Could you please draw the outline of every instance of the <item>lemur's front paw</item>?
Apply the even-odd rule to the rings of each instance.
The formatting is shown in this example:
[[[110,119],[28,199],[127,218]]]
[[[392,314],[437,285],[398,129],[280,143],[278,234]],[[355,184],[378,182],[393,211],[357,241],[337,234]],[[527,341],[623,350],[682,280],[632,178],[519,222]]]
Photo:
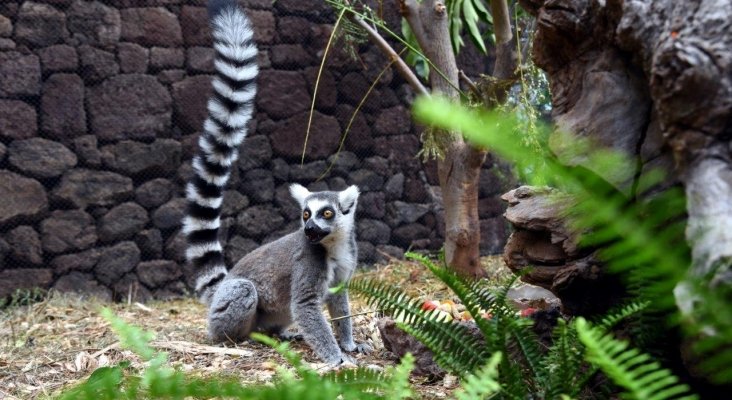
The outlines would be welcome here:
[[[364,343],[360,343],[351,341],[350,343],[341,344],[341,348],[345,351],[350,352],[355,352],[363,354],[369,354],[374,349],[368,344]]]

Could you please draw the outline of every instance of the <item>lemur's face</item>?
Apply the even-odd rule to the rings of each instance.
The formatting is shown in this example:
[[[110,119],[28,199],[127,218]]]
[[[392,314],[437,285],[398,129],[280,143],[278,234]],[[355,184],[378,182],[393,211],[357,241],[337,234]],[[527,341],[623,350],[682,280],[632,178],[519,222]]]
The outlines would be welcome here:
[[[350,232],[353,227],[356,202],[359,194],[357,186],[352,186],[340,192],[326,191],[312,193],[298,183],[290,186],[291,195],[301,204],[303,229],[305,236],[310,243],[322,243],[326,244],[344,237],[341,233]]]

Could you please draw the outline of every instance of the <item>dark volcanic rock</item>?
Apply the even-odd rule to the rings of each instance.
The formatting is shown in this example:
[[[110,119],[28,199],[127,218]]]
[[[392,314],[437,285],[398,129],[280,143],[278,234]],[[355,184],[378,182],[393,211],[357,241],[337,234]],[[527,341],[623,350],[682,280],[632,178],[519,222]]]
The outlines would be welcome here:
[[[363,216],[368,218],[381,219],[385,216],[385,197],[383,192],[367,192],[359,196],[358,203],[358,215]]]
[[[299,44],[281,44],[273,46],[270,50],[270,54],[272,66],[277,69],[287,69],[298,70],[309,66],[314,63],[313,57]]]
[[[180,68],[184,66],[185,56],[183,49],[179,48],[173,48],[153,47],[150,51],[150,65],[152,69],[176,68]]]
[[[180,164],[182,148],[179,142],[171,139],[159,139],[150,144],[125,140],[113,145],[106,146],[101,149],[103,164],[109,168],[127,175],[141,175],[146,177],[172,175]]]
[[[260,237],[280,228],[284,223],[284,218],[273,207],[266,205],[256,205],[248,208],[237,217],[236,224],[236,230],[241,234],[250,237]]]
[[[67,210],[69,211],[56,210],[51,213],[50,217],[41,222],[40,227],[43,249],[48,252],[53,253],[61,253],[76,250],[83,250],[93,245],[97,240],[97,236],[93,218],[85,212],[80,210]]]
[[[100,284],[91,274],[74,271],[66,275],[62,276],[53,284],[53,289],[61,293],[76,293],[81,295],[85,298],[88,297],[92,297],[103,301],[108,302],[113,300],[111,290]]]
[[[33,221],[43,216],[48,207],[48,202],[47,197],[42,185],[38,181],[4,170],[0,170],[0,198],[3,204],[0,208],[0,226],[16,223],[18,221]]]
[[[117,47],[117,56],[120,68],[122,73],[145,73],[147,70],[149,59],[149,50],[135,43],[120,43]]]
[[[327,165],[323,160],[318,160],[303,165],[297,164],[290,166],[289,180],[293,182],[297,182],[303,184],[314,181],[323,175],[323,174],[327,169]]]
[[[15,39],[20,43],[39,47],[51,45],[57,43],[62,40],[67,36],[65,15],[50,5],[28,1],[23,3],[18,12],[15,30]]]
[[[404,187],[405,179],[404,175],[400,172],[390,177],[387,181],[384,186],[384,191],[386,196],[386,200],[391,200],[398,199],[402,197]]]
[[[360,169],[349,174],[349,179],[351,183],[357,185],[362,192],[372,191],[376,191],[381,190],[384,184],[384,178],[372,171],[367,169]]]
[[[43,132],[50,137],[58,139],[72,138],[87,133],[86,113],[84,106],[84,83],[78,75],[72,74],[54,74],[43,83],[43,92],[41,98],[41,127]]]
[[[146,182],[139,186],[135,191],[135,200],[144,207],[149,209],[157,207],[168,201],[172,197],[173,193],[176,188],[174,184],[166,179],[158,178]]]
[[[128,202],[119,205],[113,208],[99,220],[97,233],[100,241],[107,242],[122,240],[131,238],[145,226],[149,219],[146,210],[136,203]]]
[[[81,74],[87,83],[95,83],[114,75],[119,72],[119,66],[113,53],[92,47],[88,45],[83,45],[78,48],[81,68]]]
[[[404,225],[393,230],[392,234],[393,238],[393,243],[404,248],[408,248],[415,241],[422,239],[428,239],[431,232],[430,229],[420,224],[414,223],[410,224]]]
[[[18,289],[47,288],[51,283],[53,279],[53,275],[51,269],[37,269],[19,268],[17,269],[7,269],[0,272],[0,299],[3,299],[13,294]]]
[[[408,203],[400,201],[395,201],[390,203],[386,206],[389,224],[394,227],[404,224],[409,224],[415,222],[430,211],[430,204],[422,204]]]
[[[168,133],[171,117],[170,107],[171,99],[167,89],[152,76],[137,74],[126,74],[112,77],[95,87],[87,90],[87,106],[89,111],[93,133],[103,140],[112,140],[125,139],[131,137],[154,137],[159,134],[164,134]]]
[[[39,55],[42,67],[44,72],[71,71],[77,69],[79,64],[78,55],[76,49],[71,46],[63,44],[59,44],[37,50],[37,54]]]
[[[261,203],[270,202],[274,199],[275,186],[274,179],[268,170],[260,169],[256,169],[245,172],[243,176],[239,187],[244,194],[255,203]]]
[[[256,103],[258,109],[266,113],[272,118],[276,120],[287,118],[309,109],[311,98],[308,92],[305,80],[301,73],[293,71],[264,70],[260,72],[258,79],[258,87],[268,89],[259,91]],[[301,129],[304,133],[304,124]]]
[[[357,155],[349,151],[341,151],[328,157],[328,166],[331,168],[330,175],[337,175],[347,177],[350,172],[361,167],[361,161]]]
[[[19,170],[27,174],[37,178],[49,178],[58,176],[70,168],[74,167],[77,163],[77,159],[76,155],[60,143],[41,138],[32,138],[30,139],[12,141],[8,149],[9,159],[10,165]]]
[[[315,111],[313,117],[305,156],[306,160],[321,159],[328,157],[337,150],[340,139],[340,126],[334,118]],[[283,123],[283,127],[272,134],[271,143],[275,155],[299,161],[303,150],[309,117],[309,113],[305,111]]]
[[[83,252],[61,255],[52,259],[50,265],[56,275],[63,275],[70,271],[90,271],[97,263],[101,254],[101,250],[97,248],[92,248]]]
[[[272,150],[268,136],[259,135],[258,136],[248,137],[246,139],[246,144],[241,149],[241,153],[237,165],[241,171],[247,171],[251,169],[263,167],[272,157]]]
[[[277,23],[277,33],[281,43],[306,43],[309,38],[312,23],[305,18],[295,16],[279,16]]]
[[[411,116],[408,109],[400,105],[397,106],[381,110],[375,123],[374,128],[376,135],[397,135],[409,133],[411,126]]]
[[[132,271],[138,265],[140,258],[140,252],[136,245],[132,242],[120,242],[120,243],[102,250],[102,252],[94,270],[97,277],[103,284],[110,285],[115,283],[128,272]]]
[[[180,227],[182,219],[185,213],[186,205],[186,200],[183,198],[175,198],[160,207],[152,213],[152,220],[155,227],[164,230]]]
[[[366,241],[375,244],[388,244],[391,236],[391,231],[388,225],[381,221],[372,219],[362,219],[357,222],[357,236],[359,240]]]
[[[183,40],[180,26],[176,15],[162,7],[151,7],[147,8],[132,8],[121,10],[121,38],[126,41],[134,42],[146,46],[153,46],[174,47],[182,44]]]
[[[88,44],[105,46],[112,45],[118,42],[121,34],[121,21],[119,11],[115,8],[106,6],[98,1],[88,1],[76,0],[67,11],[67,26],[73,38],[84,44]]]
[[[24,225],[7,232],[5,238],[10,248],[10,255],[18,262],[23,263],[19,266],[36,266],[43,263],[43,252],[41,246],[41,241],[37,232],[30,226]]]
[[[164,250],[164,254],[166,259],[171,259],[182,263],[186,263],[185,256],[185,251],[187,244],[185,236],[181,232],[177,232],[169,237],[165,244]]]
[[[214,63],[215,51],[209,47],[202,47],[198,46],[189,48],[186,50],[186,67],[190,72],[207,73],[211,73],[215,72]]]
[[[485,255],[502,254],[507,240],[509,231],[505,220],[501,216],[480,221],[480,249],[481,255]]]
[[[8,52],[0,52],[0,76],[4,77],[0,81],[0,97],[21,96],[33,96],[39,94],[41,87],[41,70],[38,57],[34,55],[26,55],[18,52],[10,51]]]
[[[248,14],[254,28],[254,39],[257,44],[270,44],[273,40],[275,32],[275,17],[271,11],[259,10],[248,10]]]
[[[11,139],[26,139],[37,135],[37,117],[35,108],[22,101],[10,100],[4,100],[0,99],[0,137]]]
[[[135,238],[135,242],[140,250],[143,259],[158,259],[162,258],[163,252],[163,241],[161,232],[157,229],[149,229],[138,232]]]
[[[97,137],[93,135],[84,135],[74,139],[74,149],[81,163],[86,166],[97,167],[101,165],[101,153],[97,146]]]
[[[159,287],[170,281],[179,279],[182,275],[182,272],[178,264],[172,261],[166,260],[153,260],[153,261],[140,262],[136,269],[137,275],[142,283],[151,288]]]
[[[212,42],[210,35],[209,21],[207,12],[205,7],[182,6],[180,14],[180,24],[182,31],[183,40],[187,46],[210,46]]]
[[[376,252],[375,247],[372,243],[365,241],[357,241],[358,249],[358,262],[365,264],[371,264],[375,261],[376,257]]]
[[[208,100],[208,96],[211,92],[211,77],[206,75],[200,75],[186,78],[172,85],[172,92],[176,116],[176,123],[187,133],[197,132],[201,130],[205,119],[207,115],[207,110],[206,105]]]
[[[130,301],[145,302],[152,299],[152,293],[145,286],[141,284],[139,279],[135,273],[131,272],[126,274],[112,284],[113,298],[118,301]]]
[[[237,236],[232,237],[226,245],[225,254],[227,265],[234,266],[239,260],[259,246],[259,244],[254,240],[236,235]]]
[[[416,375],[429,377],[433,379],[439,378],[445,375],[445,371],[437,365],[433,358],[433,354],[427,347],[412,336],[401,330],[393,320],[387,317],[378,320],[377,325],[386,349],[392,352],[400,358],[409,353],[415,356],[415,368],[412,372]]]
[[[108,206],[131,197],[133,188],[131,179],[112,172],[102,171],[95,171],[84,169],[74,169],[64,174],[59,185],[53,190],[53,197],[59,200],[70,203],[77,208],[84,208],[90,205]]]
[[[228,216],[237,215],[240,211],[249,206],[250,203],[248,197],[243,195],[237,191],[233,190],[228,190],[224,192],[224,197],[222,209],[222,216]]]

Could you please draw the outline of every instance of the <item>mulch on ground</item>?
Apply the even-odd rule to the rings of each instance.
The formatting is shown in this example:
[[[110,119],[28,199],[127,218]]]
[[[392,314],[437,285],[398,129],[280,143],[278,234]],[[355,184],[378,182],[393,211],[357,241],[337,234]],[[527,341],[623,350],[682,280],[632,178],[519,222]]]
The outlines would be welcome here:
[[[0,399],[35,399],[57,395],[63,390],[87,379],[96,368],[128,361],[132,367],[142,367],[142,360],[132,352],[120,347],[118,338],[100,312],[103,307],[108,307],[126,322],[155,333],[152,347],[169,353],[170,364],[194,375],[209,376],[224,376],[238,379],[243,383],[263,383],[271,381],[278,366],[285,364],[285,360],[269,347],[250,341],[228,346],[214,345],[206,338],[206,312],[204,306],[190,298],[146,303],[104,303],[94,299],[82,299],[76,296],[51,293],[42,301],[23,306],[10,306],[0,311]],[[422,266],[414,262],[394,261],[357,274],[383,281],[402,289],[411,296],[423,299],[451,299],[452,294]],[[375,350],[369,355],[356,355],[357,363],[378,369],[398,362],[392,354],[384,350],[376,324],[379,314],[356,296],[351,296],[355,340],[370,342]],[[445,398],[457,384],[456,379],[449,375],[439,382],[428,382],[414,378],[417,391],[426,398]],[[510,274],[498,257],[487,257],[482,260],[486,268],[497,282],[504,281]],[[304,342],[295,340],[290,346],[315,368],[324,368]]]

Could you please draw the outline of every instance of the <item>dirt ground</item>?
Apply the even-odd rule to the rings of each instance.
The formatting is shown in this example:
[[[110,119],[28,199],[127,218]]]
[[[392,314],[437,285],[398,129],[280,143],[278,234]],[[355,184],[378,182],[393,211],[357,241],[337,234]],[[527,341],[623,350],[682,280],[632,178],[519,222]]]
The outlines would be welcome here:
[[[104,307],[109,307],[126,322],[155,333],[153,348],[168,352],[171,364],[195,375],[235,377],[244,383],[263,383],[272,380],[276,367],[285,361],[267,346],[249,341],[228,347],[215,346],[206,339],[205,308],[193,299],[139,303],[113,304],[52,293],[43,300],[26,306],[10,306],[0,311],[0,399],[31,399],[52,397],[67,388],[86,379],[96,368],[129,360],[133,367],[142,365],[140,358],[130,351],[120,347],[116,336],[99,312]],[[421,299],[452,299],[452,294],[423,267],[415,262],[394,262],[357,274],[373,277],[390,283]],[[356,355],[357,363],[379,369],[397,363],[396,358],[384,349],[376,324],[379,315],[357,296],[352,296],[352,310],[356,340],[370,342],[375,349],[370,355]],[[457,384],[456,378],[449,375],[439,382],[428,382],[415,378],[414,383],[417,390],[424,398],[446,398]],[[487,257],[482,260],[493,280],[502,281],[510,274],[498,257]],[[322,367],[306,344],[301,342],[292,342],[292,347],[317,369]]]

